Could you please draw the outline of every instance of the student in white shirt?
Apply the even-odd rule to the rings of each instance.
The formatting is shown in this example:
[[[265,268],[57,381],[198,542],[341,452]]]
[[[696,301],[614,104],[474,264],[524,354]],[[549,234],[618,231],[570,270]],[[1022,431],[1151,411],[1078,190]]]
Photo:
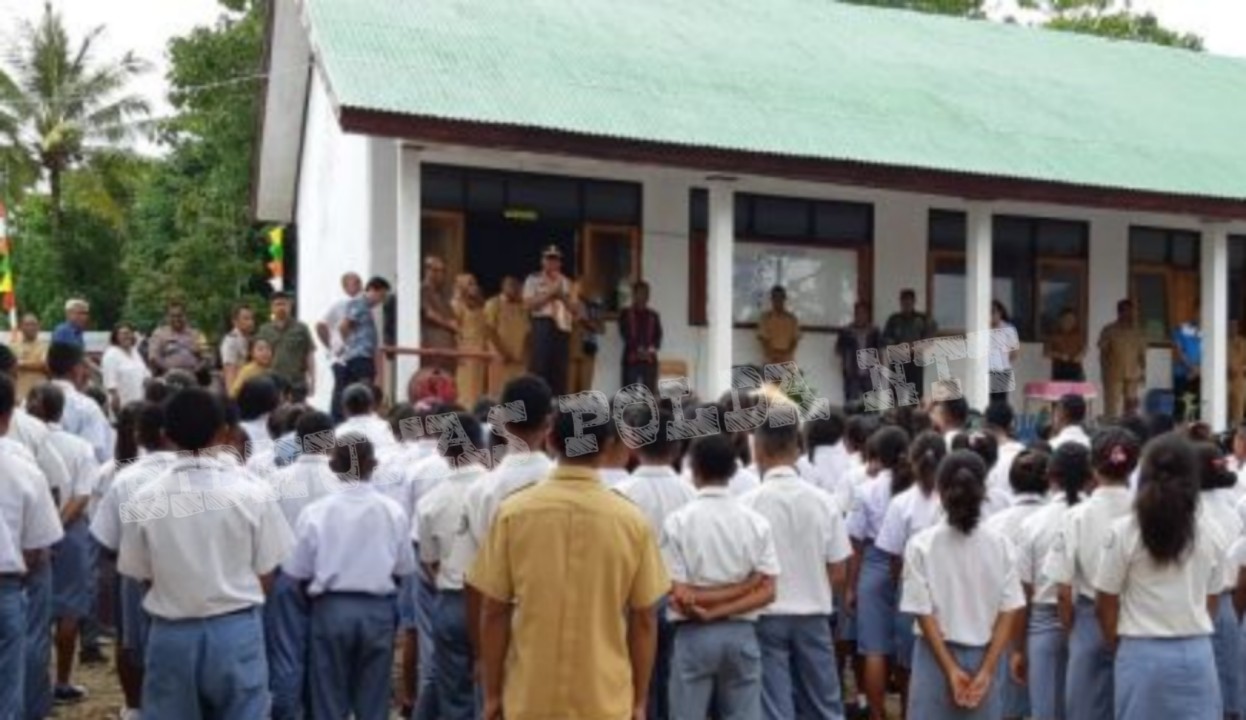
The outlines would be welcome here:
[[[1030,700],[1031,715],[1036,720],[1057,720],[1064,716],[1065,690],[1068,656],[1068,638],[1057,611],[1057,587],[1043,571],[1045,558],[1055,544],[1070,508],[1077,505],[1091,477],[1090,454],[1088,449],[1076,443],[1068,443],[1050,456],[1047,464],[1048,502],[1023,521],[1017,546],[1019,575],[1026,593],[1028,618],[1026,632],[1020,636],[1011,661],[1014,682],[1024,677]]]
[[[808,482],[832,495],[841,510],[841,514],[845,514],[850,506],[853,489],[851,485],[851,462],[844,438],[846,420],[838,410],[830,410],[827,417],[804,422],[805,444],[808,454],[808,466],[802,475]]]
[[[932,411],[931,417],[934,429],[942,434],[951,450],[953,438],[967,430],[970,409],[967,401],[962,396],[936,402]]]
[[[982,509],[987,468],[977,455],[963,450],[951,452],[938,468],[938,491],[946,513],[945,521],[918,534],[906,549],[901,609],[916,616],[920,635],[915,648],[907,716],[927,720],[998,718],[998,689],[994,682],[999,662],[1018,625],[1025,602],[1016,567],[1015,552],[1006,537],[983,525]]]
[[[988,476],[997,466],[999,458],[999,449],[995,436],[989,433],[975,430],[959,433],[952,437],[949,448],[954,450],[963,449],[972,451],[982,459],[988,468]],[[988,482],[987,495],[983,510],[985,516],[991,516],[1009,507],[1012,501],[1011,492],[997,486],[993,487]]]
[[[670,716],[674,718],[705,718],[714,702],[717,716],[726,720],[756,720],[763,717],[763,691],[764,657],[754,625],[758,611],[775,599],[775,579],[781,569],[771,528],[766,519],[732,497],[726,485],[737,463],[730,439],[721,434],[696,439],[690,447],[690,459],[698,497],[667,517],[662,538],[662,554],[674,585],[669,613],[676,627],[671,665]]]
[[[1203,441],[1192,444],[1199,467],[1200,490],[1198,522],[1221,536],[1227,548],[1234,546],[1243,535],[1243,523],[1236,510],[1232,491],[1237,479],[1220,449],[1214,443]],[[1241,633],[1239,619],[1233,606],[1233,592],[1237,583],[1236,565],[1226,553],[1223,564],[1226,570],[1216,613],[1213,617],[1215,631],[1213,643],[1224,715],[1228,717],[1240,717],[1242,711],[1240,683],[1243,670],[1240,640]]]
[[[270,447],[273,440],[268,423],[270,414],[277,410],[281,402],[280,391],[274,376],[266,373],[252,378],[244,382],[236,399],[239,424],[246,436],[246,452],[243,458],[248,458],[259,450]]]
[[[760,487],[741,497],[741,503],[769,521],[781,569],[775,601],[763,610],[756,630],[762,651],[764,718],[780,720],[797,716],[794,698],[801,697],[801,717],[828,720],[843,717],[844,709],[840,684],[835,669],[831,619],[834,611],[833,590],[843,595],[848,560],[853,555],[844,520],[834,496],[800,479],[793,466],[800,453],[800,429],[796,424],[773,426],[768,421],[754,430],[754,453],[764,479]]]
[[[464,592],[464,577],[476,557],[462,533],[467,490],[488,471],[482,462],[489,457],[482,452],[483,436],[480,423],[468,413],[458,413],[456,417],[466,437],[472,441],[475,449],[459,444],[448,446],[444,457],[452,471],[419,500],[417,512],[419,558],[427,576],[433,578],[436,591],[433,620],[436,667],[433,671],[436,685],[437,717],[446,720],[474,720],[479,716],[473,679],[474,657]]]
[[[1023,543],[1024,523],[1046,504],[1049,485],[1047,470],[1049,456],[1045,453],[1032,450],[1024,450],[1012,461],[1010,469],[1010,494],[1014,500],[1012,506],[993,515],[985,521],[984,526],[1006,537],[1018,551]],[[1014,679],[1010,671],[1011,658],[1024,652],[1023,641],[1011,646],[1001,659],[998,680],[1003,700],[1003,717],[1007,720],[1018,720],[1030,716],[1030,703],[1025,682]],[[1018,637],[1024,637],[1024,625],[1018,631]]]
[[[1225,578],[1226,539],[1209,523],[1199,521],[1198,461],[1188,441],[1173,434],[1154,439],[1146,449],[1137,501],[1133,509],[1110,526],[1094,576],[1098,615],[1106,646],[1115,652],[1115,717],[1133,720],[1218,720],[1225,716],[1218,685],[1212,639],[1214,616]]]
[[[306,686],[310,607],[298,580],[284,571],[283,565],[290,559],[283,556],[282,563],[274,572],[270,591],[264,610],[269,679],[273,702],[272,713],[274,720],[291,720],[305,716],[304,700]],[[337,445],[333,422],[330,416],[320,411],[307,411],[299,417],[295,430],[301,449],[299,456],[289,465],[280,469],[265,479],[289,527],[295,528],[303,511],[318,500],[340,490],[341,484],[336,473],[330,467],[330,457]]]
[[[375,398],[373,390],[368,384],[356,383],[347,387],[342,393],[341,404],[345,418],[338,426],[339,436],[351,433],[358,433],[369,439],[379,456],[385,455],[396,448],[397,442],[389,424],[375,414]]]
[[[143,714],[152,717],[200,717],[203,707],[213,707],[218,717],[262,717],[269,709],[268,673],[265,659],[261,607],[270,576],[291,545],[290,531],[269,491],[218,450],[229,438],[221,399],[202,389],[194,388],[178,390],[165,404],[166,435],[182,454],[162,475],[146,483],[132,496],[127,514],[133,520],[122,533],[117,571],[150,585],[142,605],[151,617],[145,664]]]
[[[1010,482],[1010,472],[1013,461],[1026,447],[1013,437],[1015,418],[1013,408],[1006,402],[991,402],[983,413],[984,430],[995,438],[998,449],[998,458],[988,477],[988,494],[1007,498],[1009,503],[1013,500]]]
[[[65,430],[91,443],[97,463],[103,463],[113,458],[112,437],[112,428],[99,404],[77,389],[86,385],[89,373],[83,350],[80,346],[54,342],[49,346],[46,361],[51,380],[65,395],[63,417],[61,423]]]
[[[753,463],[751,444],[753,436],[747,430],[733,431],[727,428],[726,416],[729,412],[733,413],[763,407],[768,401],[764,390],[740,391],[738,404],[730,392],[724,393],[717,403],[708,407],[716,407],[724,432],[732,441],[738,456],[737,469],[728,483],[728,490],[733,496],[738,497],[756,488],[760,483],[760,478],[752,467]],[[684,478],[692,485],[691,475],[686,473]]]
[[[849,561],[849,574],[843,597],[836,598],[839,610],[835,622],[837,668],[840,679],[846,678],[848,669],[852,669],[858,694],[854,702],[846,701],[846,713],[855,716],[866,704],[863,688],[864,669],[862,659],[857,653],[856,603],[850,601],[856,590],[856,571],[853,566],[858,552],[854,545],[854,560]],[[842,511],[847,519],[858,504],[861,489],[870,477],[864,459],[864,452],[867,441],[879,426],[877,414],[850,415],[846,421],[843,439],[844,449],[847,454],[847,476],[845,492],[841,497]]]
[[[897,627],[897,582],[893,574],[889,555],[875,544],[889,505],[894,497],[907,490],[914,480],[907,456],[908,434],[898,427],[886,426],[873,433],[866,445],[867,465],[877,473],[862,487],[859,502],[848,517],[848,530],[856,549],[850,574],[850,584],[855,590],[858,653],[864,657],[864,675],[862,684],[868,701],[871,720],[882,720],[885,710],[884,705],[890,658],[895,655],[900,634]]]
[[[1086,419],[1087,409],[1086,401],[1082,396],[1073,394],[1066,394],[1056,403],[1053,418],[1053,435],[1050,440],[1050,444],[1054,451],[1067,442],[1076,442],[1087,447],[1091,447],[1091,440],[1083,428]]]
[[[40,628],[44,651],[40,656],[38,646],[29,646],[32,610],[28,609],[28,600],[41,599],[45,605],[48,601],[45,593],[32,594],[25,586],[32,578],[49,576],[49,549],[63,537],[62,526],[45,478],[17,443],[0,443],[0,528],[7,539],[6,550],[0,553],[0,679],[0,717],[23,717],[21,711],[27,697],[39,697],[48,677],[47,639],[50,628],[45,620]],[[15,385],[8,375],[0,374],[0,435],[7,434],[15,409]],[[46,620],[48,614],[45,607],[38,615]],[[40,674],[44,681],[37,684],[35,673]]]
[[[1139,447],[1133,434],[1121,428],[1108,428],[1096,434],[1091,452],[1095,488],[1089,498],[1071,509],[1043,566],[1043,573],[1058,586],[1059,611],[1062,624],[1069,632],[1069,656],[1065,690],[1066,720],[1096,720],[1113,715],[1113,660],[1110,648],[1106,645],[1095,615],[1093,582],[1110,526],[1115,521],[1128,515],[1131,510],[1131,497],[1126,482],[1138,461]]]
[[[58,499],[65,536],[54,550],[52,558],[53,591],[52,612],[55,623],[56,670],[53,700],[59,702],[76,702],[86,697],[86,688],[71,684],[74,656],[77,649],[80,625],[90,612],[95,585],[94,565],[87,510],[99,472],[93,449],[88,442],[66,431],[60,424],[65,409],[66,395],[57,384],[44,383],[33,387],[26,402],[29,413],[49,424],[49,441],[65,463],[69,474],[70,485],[61,491]]]
[[[312,718],[382,718],[388,715],[396,622],[395,601],[399,578],[417,570],[410,534],[410,521],[397,503],[369,485],[375,466],[375,449],[362,433],[339,436],[329,466],[339,477],[342,487],[306,507],[298,517],[295,548],[281,570],[304,583],[311,604],[308,683]]]

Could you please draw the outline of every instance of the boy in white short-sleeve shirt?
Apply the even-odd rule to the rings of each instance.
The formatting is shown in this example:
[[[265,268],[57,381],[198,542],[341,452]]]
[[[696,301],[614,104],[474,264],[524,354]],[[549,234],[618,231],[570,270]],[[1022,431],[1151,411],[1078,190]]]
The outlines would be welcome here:
[[[671,717],[703,718],[708,715],[712,697],[717,699],[716,716],[730,720],[746,720],[762,717],[762,658],[753,624],[759,610],[775,599],[775,577],[780,575],[780,565],[770,525],[764,517],[733,498],[726,486],[736,462],[730,440],[721,434],[696,440],[691,446],[691,461],[698,488],[696,497],[666,519],[662,540],[662,554],[675,587],[669,615],[675,623],[670,686]]]
[[[660,538],[667,517],[696,497],[696,491],[688,479],[675,472],[673,462],[679,451],[679,444],[668,437],[668,430],[673,422],[673,417],[670,412],[663,410],[654,415],[649,407],[637,407],[627,420],[630,427],[644,427],[650,425],[656,418],[658,431],[653,441],[640,444],[635,450],[640,463],[634,470],[630,479],[613,489],[630,500],[640,509],[652,528],[655,538]]]
[[[764,717],[774,719],[796,717],[793,697],[804,698],[803,716],[828,720],[843,717],[844,710],[835,660],[831,621],[834,610],[833,591],[843,594],[846,577],[846,563],[852,552],[844,520],[834,497],[800,479],[793,466],[800,453],[800,436],[797,424],[773,426],[768,422],[754,430],[754,453],[764,477],[761,486],[742,497],[740,502],[767,519],[773,533],[781,567],[776,600],[764,610],[757,629],[762,652]]]

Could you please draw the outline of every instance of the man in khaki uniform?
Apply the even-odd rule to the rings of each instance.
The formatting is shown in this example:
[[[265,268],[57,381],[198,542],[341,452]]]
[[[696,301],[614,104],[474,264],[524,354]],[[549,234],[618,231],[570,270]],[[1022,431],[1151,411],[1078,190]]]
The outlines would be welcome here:
[[[499,355],[500,359],[491,363],[489,372],[488,395],[497,399],[508,381],[525,373],[528,362],[528,345],[530,330],[529,314],[523,302],[522,287],[518,279],[507,275],[502,282],[500,293],[487,301],[484,309],[486,330],[491,350]]]
[[[27,313],[22,318],[19,326],[21,335],[12,342],[12,349],[17,359],[16,398],[25,399],[33,387],[48,380],[48,375],[45,362],[49,343],[39,337],[40,328],[38,318],[32,313]]]
[[[768,364],[777,364],[794,361],[797,347],[801,333],[798,319],[786,307],[787,294],[784,288],[776,285],[770,292],[771,309],[762,313],[758,327],[758,337],[762,347],[764,362]]]
[[[1135,412],[1138,404],[1138,391],[1145,378],[1145,356],[1147,344],[1145,339],[1135,326],[1133,303],[1127,299],[1118,302],[1118,316],[1116,321],[1104,327],[1098,341],[1105,402],[1105,413],[1111,417],[1119,417]]]
[[[1246,412],[1246,334],[1242,334],[1246,327],[1246,321],[1240,320],[1235,323],[1237,333],[1230,338],[1229,357],[1230,401],[1230,415],[1229,420],[1231,427],[1241,423]]]

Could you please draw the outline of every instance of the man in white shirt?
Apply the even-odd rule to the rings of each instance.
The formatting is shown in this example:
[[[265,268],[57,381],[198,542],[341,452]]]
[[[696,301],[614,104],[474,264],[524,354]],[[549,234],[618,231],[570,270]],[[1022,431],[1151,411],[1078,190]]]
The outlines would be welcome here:
[[[375,414],[375,397],[371,386],[361,383],[356,383],[349,386],[342,392],[341,401],[342,411],[345,417],[337,429],[338,437],[353,433],[361,434],[371,442],[379,456],[385,456],[396,448],[397,442],[389,424]]]
[[[767,421],[754,430],[754,452],[764,478],[760,487],[742,497],[741,502],[768,520],[774,535],[781,570],[775,602],[763,610],[757,632],[762,652],[764,717],[773,720],[796,717],[793,697],[804,698],[803,716],[825,720],[842,718],[844,710],[836,667],[831,624],[833,592],[842,596],[846,579],[846,564],[852,553],[846,526],[834,497],[800,479],[793,466],[800,454],[800,432],[797,424],[774,425]]]
[[[385,718],[389,715],[398,579],[417,570],[409,533],[410,521],[398,504],[372,487],[370,481],[376,465],[374,448],[368,439],[359,433],[339,437],[329,465],[342,481],[343,487],[306,507],[298,517],[295,549],[281,571],[305,583],[312,603],[308,655],[311,716],[315,718]]]
[[[321,320],[315,324],[315,334],[324,348],[333,373],[334,381],[331,402],[331,414],[335,420],[341,420],[340,399],[346,384],[344,375],[345,363],[342,357],[344,347],[340,331],[341,322],[345,317],[348,303],[362,291],[362,281],[358,273],[348,272],[341,277],[341,286],[346,296],[334,302]]]
[[[50,571],[49,551],[63,536],[63,530],[46,480],[18,443],[0,442],[0,523],[10,545],[8,551],[0,552],[0,679],[0,717],[24,717],[22,710],[28,698],[40,705],[31,708],[39,711],[45,700],[49,711],[48,682],[48,640]],[[0,435],[8,434],[16,403],[14,382],[7,374],[0,374]],[[43,641],[37,644],[29,642],[35,634],[31,626],[36,614],[44,622],[37,630]],[[37,611],[33,603],[39,603],[42,609]]]
[[[966,431],[968,423],[969,409],[968,402],[962,397],[957,397],[936,402],[932,414],[932,423],[937,431],[943,435],[950,451],[952,442],[956,435]]]
[[[33,388],[27,401],[28,410],[32,415],[48,424],[50,432],[48,439],[67,467],[70,484],[60,490],[58,500],[65,536],[55,549],[52,560],[53,582],[52,614],[56,624],[56,684],[53,689],[53,700],[59,703],[71,703],[85,699],[86,689],[71,683],[74,654],[77,648],[80,625],[91,611],[92,597],[95,590],[95,571],[87,510],[100,470],[90,443],[64,430],[60,424],[66,407],[67,396],[56,383],[44,383]]]
[[[264,610],[269,670],[269,685],[273,695],[272,717],[276,720],[292,720],[306,716],[304,705],[310,608],[299,581],[279,568],[274,573],[273,583]],[[332,418],[323,412],[309,411],[300,417],[294,429],[302,452],[290,465],[280,469],[268,478],[282,513],[291,528],[297,527],[298,520],[304,510],[320,499],[341,489],[341,482],[330,467],[330,456],[337,445]]]
[[[436,668],[434,672],[438,708],[436,716],[445,720],[473,720],[479,716],[473,680],[474,656],[471,640],[475,633],[470,632],[463,581],[475,558],[475,553],[462,528],[468,490],[487,472],[465,445],[450,445],[445,456],[451,472],[419,500],[417,525],[419,554],[426,576],[434,578],[436,593],[433,619]],[[459,412],[456,417],[466,436],[479,449],[483,439],[480,423],[470,415]]]
[[[52,381],[64,394],[64,411],[61,424],[66,431],[91,443],[97,463],[104,463],[113,459],[113,431],[100,405],[78,390],[85,384],[89,371],[82,346],[54,342],[49,348],[47,358],[48,369]]]
[[[1003,401],[997,401],[989,404],[983,416],[985,431],[995,438],[998,450],[997,461],[988,474],[987,483],[988,495],[1006,499],[1006,504],[1012,504],[1013,493],[1010,483],[1010,473],[1014,460],[1026,448],[1011,435],[1014,429],[1014,411],[1008,403]]]
[[[291,533],[269,491],[218,450],[229,441],[224,409],[219,399],[203,389],[191,388],[178,391],[165,403],[166,435],[183,454],[162,476],[144,485],[122,511],[134,523],[122,536],[117,568],[120,573],[151,584],[143,604],[152,619],[148,640],[143,698],[143,715],[156,718],[200,717],[203,707],[213,707],[218,717],[263,718],[269,709],[268,673],[265,660],[261,607],[271,574],[292,545]]]
[[[1085,399],[1078,395],[1066,394],[1056,403],[1053,418],[1053,433],[1050,443],[1053,450],[1068,442],[1075,442],[1090,449],[1092,441],[1083,428],[1085,422],[1087,410]]]

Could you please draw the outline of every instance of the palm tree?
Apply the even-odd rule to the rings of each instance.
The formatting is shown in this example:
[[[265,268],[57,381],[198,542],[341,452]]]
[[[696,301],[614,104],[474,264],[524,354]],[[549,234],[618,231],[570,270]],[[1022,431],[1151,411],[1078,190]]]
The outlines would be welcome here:
[[[149,64],[130,53],[111,61],[97,61],[95,44],[105,29],[101,26],[90,31],[74,46],[61,18],[48,1],[38,22],[22,21],[8,52],[0,58],[6,67],[0,65],[0,163],[8,166],[10,175],[47,180],[53,214],[54,234],[58,236],[62,218],[62,181],[67,171],[117,151],[118,146],[132,138],[150,109],[143,97],[125,92],[132,80],[149,69]]]

